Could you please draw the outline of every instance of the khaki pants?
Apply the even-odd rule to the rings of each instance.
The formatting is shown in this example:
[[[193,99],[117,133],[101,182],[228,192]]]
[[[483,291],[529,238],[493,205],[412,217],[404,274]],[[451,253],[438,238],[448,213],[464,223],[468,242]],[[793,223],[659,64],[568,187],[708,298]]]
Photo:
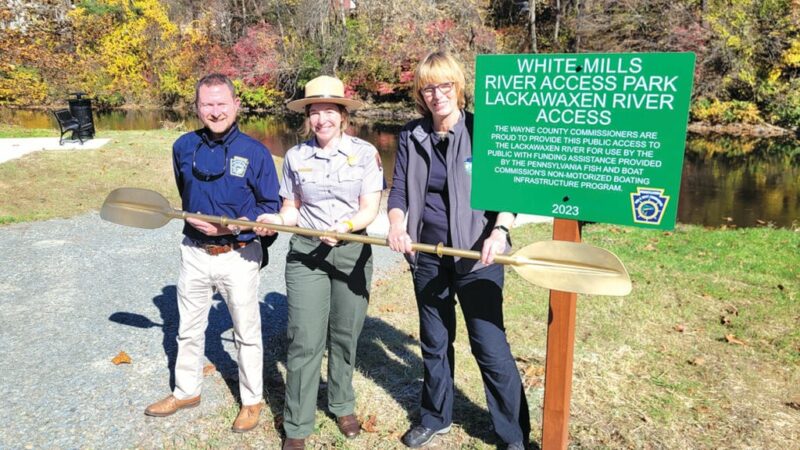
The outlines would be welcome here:
[[[178,350],[175,368],[175,389],[173,393],[178,399],[188,399],[201,393],[203,358],[205,347],[205,335],[213,293],[212,287],[216,287],[225,300],[232,319],[239,372],[239,388],[243,405],[254,405],[263,399],[263,349],[259,303],[258,299],[259,271],[262,251],[259,243],[256,239],[244,248],[213,256],[197,246],[186,237],[181,245],[181,264],[177,292],[178,307],[180,322],[177,340]]]
[[[291,238],[286,267],[286,279],[288,303],[288,327],[287,382],[285,396],[284,429],[288,438],[305,438],[313,432],[322,357],[328,340],[328,410],[338,417],[353,414],[355,406],[355,395],[352,385],[357,343],[366,315],[372,272],[371,246],[350,242],[333,248],[315,239],[295,235]]]

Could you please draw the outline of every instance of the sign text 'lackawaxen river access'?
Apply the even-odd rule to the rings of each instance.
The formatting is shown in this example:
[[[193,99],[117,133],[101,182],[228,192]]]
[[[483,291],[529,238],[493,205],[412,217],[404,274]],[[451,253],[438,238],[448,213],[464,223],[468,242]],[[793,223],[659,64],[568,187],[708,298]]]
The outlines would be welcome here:
[[[690,53],[645,53],[637,54],[512,55],[480,55],[476,62],[475,125],[473,140],[473,207],[536,214],[587,221],[666,229],[674,228],[677,209],[695,57]]]

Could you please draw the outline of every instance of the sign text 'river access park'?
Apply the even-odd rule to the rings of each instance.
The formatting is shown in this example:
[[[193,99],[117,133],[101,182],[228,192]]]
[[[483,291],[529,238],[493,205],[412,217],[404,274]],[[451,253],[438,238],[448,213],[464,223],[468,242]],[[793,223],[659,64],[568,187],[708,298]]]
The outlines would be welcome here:
[[[677,210],[695,57],[692,53],[631,53],[625,54],[500,55],[479,55],[476,63],[472,206],[476,208],[536,214],[569,219],[664,229],[674,228]]]

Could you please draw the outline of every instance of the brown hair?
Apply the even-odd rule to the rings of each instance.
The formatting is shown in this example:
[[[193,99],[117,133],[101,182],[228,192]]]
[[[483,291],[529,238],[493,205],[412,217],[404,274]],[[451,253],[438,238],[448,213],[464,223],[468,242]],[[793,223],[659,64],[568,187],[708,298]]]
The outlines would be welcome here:
[[[431,114],[422,95],[422,88],[430,84],[434,84],[446,82],[454,82],[459,109],[463,109],[466,105],[465,86],[466,83],[464,71],[460,63],[447,51],[436,51],[428,54],[421,60],[415,72],[413,87],[413,96],[415,103],[417,112],[424,116]]]
[[[199,97],[199,89],[203,86],[209,86],[226,85],[230,91],[233,98],[236,98],[235,88],[231,80],[225,75],[218,73],[212,73],[204,76],[197,81],[195,88],[195,98],[194,103],[196,107]]]

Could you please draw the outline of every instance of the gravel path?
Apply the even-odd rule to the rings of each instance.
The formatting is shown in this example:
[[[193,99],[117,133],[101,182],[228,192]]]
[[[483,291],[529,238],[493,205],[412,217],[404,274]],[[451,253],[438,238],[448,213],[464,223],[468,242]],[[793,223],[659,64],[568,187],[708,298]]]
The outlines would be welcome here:
[[[224,380],[236,372],[230,318],[222,300],[212,309],[207,337],[207,358],[222,375],[205,379],[202,406],[164,419],[147,418],[142,412],[148,404],[170,393],[169,360],[174,360],[178,319],[176,298],[181,221],[173,221],[158,230],[138,230],[102,221],[96,212],[75,218],[0,227],[0,287],[4,293],[0,318],[0,448],[108,448],[157,447],[173,433],[230,407],[230,390]],[[270,264],[262,273],[260,293],[264,341],[282,342],[286,325],[286,308],[283,266],[289,235],[283,233],[270,250]],[[375,247],[375,280],[388,278],[402,265],[402,258],[384,247]],[[132,364],[113,365],[111,360],[122,350],[132,357]],[[274,344],[264,349],[275,351]]]

